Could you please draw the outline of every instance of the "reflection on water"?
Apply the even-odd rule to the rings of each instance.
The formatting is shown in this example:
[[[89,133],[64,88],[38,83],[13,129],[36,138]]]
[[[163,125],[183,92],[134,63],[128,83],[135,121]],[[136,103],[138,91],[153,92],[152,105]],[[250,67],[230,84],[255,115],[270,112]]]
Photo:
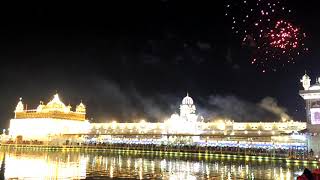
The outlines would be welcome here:
[[[82,179],[86,178],[86,172],[87,158],[78,156],[77,154],[54,153],[34,152],[6,152],[4,163],[5,164],[4,171],[4,176],[6,179],[15,178],[40,179],[49,179],[53,177],[59,179]]]
[[[7,179],[109,179],[113,178],[140,179],[211,179],[294,179],[301,174],[305,166],[302,164],[288,164],[277,161],[249,161],[244,159],[240,160],[222,158],[210,158],[202,159],[196,156],[192,157],[157,156],[154,154],[145,154],[133,153],[129,155],[124,153],[115,152],[93,153],[65,152],[24,151],[19,150],[7,152],[0,151],[2,161],[0,174]],[[314,169],[319,167],[309,164],[308,168]]]

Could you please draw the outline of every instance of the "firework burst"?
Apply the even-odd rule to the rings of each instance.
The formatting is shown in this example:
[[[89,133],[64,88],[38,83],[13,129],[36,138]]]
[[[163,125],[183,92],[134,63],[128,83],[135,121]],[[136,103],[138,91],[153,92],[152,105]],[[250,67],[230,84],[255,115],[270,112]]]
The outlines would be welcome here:
[[[253,48],[253,57],[251,63],[256,65],[262,69],[262,71],[270,70],[274,70],[274,71],[280,67],[285,67],[286,64],[290,63],[294,64],[297,56],[309,49],[305,47],[304,41],[306,37],[305,33],[302,33],[300,29],[289,22],[282,20],[276,22],[274,26],[264,33],[262,37],[256,40],[257,46]]]
[[[305,34],[303,34],[303,37],[300,37],[300,32],[299,28],[293,26],[291,23],[290,23],[282,20],[277,22],[274,28],[269,31],[268,36],[268,37],[270,41],[270,46],[285,51],[293,49],[297,49],[302,45],[303,47],[303,44],[300,44],[301,40],[305,37]]]
[[[251,63],[259,66],[264,73],[267,69],[271,69],[275,70],[279,65],[283,66],[287,63],[294,63],[295,58],[308,49],[304,47],[305,34],[301,32],[300,28],[296,27],[291,22],[282,20],[283,19],[288,19],[292,12],[290,9],[286,8],[284,0],[241,0],[243,1],[228,0],[226,7],[226,15],[231,21],[232,26],[231,27],[232,31],[239,37],[243,44],[251,48],[253,53]]]

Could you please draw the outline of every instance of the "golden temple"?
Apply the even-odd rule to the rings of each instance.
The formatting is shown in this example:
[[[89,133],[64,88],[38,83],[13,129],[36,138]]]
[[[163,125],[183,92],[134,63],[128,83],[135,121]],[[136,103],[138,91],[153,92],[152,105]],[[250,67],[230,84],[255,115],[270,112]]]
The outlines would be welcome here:
[[[46,104],[45,106],[41,100],[40,103],[36,109],[28,110],[25,109],[21,98],[16,107],[15,111],[15,119],[37,118],[50,118],[59,119],[78,120],[82,121],[86,120],[86,109],[85,105],[81,102],[80,104],[76,106],[76,110],[74,111],[71,110],[72,107],[70,105],[66,106],[60,99],[58,94],[55,94],[53,99]]]

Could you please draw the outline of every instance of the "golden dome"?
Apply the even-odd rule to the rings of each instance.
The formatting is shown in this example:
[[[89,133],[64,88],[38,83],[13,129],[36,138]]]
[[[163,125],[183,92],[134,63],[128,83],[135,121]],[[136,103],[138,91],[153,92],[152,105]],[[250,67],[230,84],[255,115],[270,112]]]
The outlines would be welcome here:
[[[24,110],[24,106],[22,102],[22,98],[20,97],[19,101],[16,107],[15,112],[23,112]]]
[[[21,98],[15,109],[15,118],[17,119],[34,118],[47,118],[60,119],[77,120],[81,120],[81,121],[85,120],[86,110],[86,109],[85,105],[81,102],[77,107],[75,112],[70,109],[72,108],[70,104],[66,106],[60,99],[58,94],[55,94],[52,100],[45,104],[41,101],[40,102],[40,103],[36,109],[32,109],[28,111],[24,110],[24,106]]]
[[[47,111],[60,111],[64,112],[67,111],[68,107],[66,107],[66,106],[60,99],[58,94],[55,94],[54,97],[43,109]]]
[[[77,104],[76,111],[76,112],[85,113],[86,112],[86,108],[84,104],[83,105],[82,100],[78,106]]]
[[[40,103],[37,108],[36,110],[37,112],[41,112],[45,106],[41,100]]]
[[[182,103],[182,105],[193,105],[193,100],[188,94],[187,92],[187,96],[183,98]]]

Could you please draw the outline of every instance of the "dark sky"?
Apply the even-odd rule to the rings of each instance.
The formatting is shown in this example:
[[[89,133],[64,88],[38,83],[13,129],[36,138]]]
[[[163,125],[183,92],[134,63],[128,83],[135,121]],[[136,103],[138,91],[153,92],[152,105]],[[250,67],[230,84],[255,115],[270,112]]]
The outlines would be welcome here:
[[[47,102],[57,90],[66,104],[70,102],[73,107],[82,100],[87,105],[89,117],[98,122],[106,121],[115,118],[121,121],[129,121],[135,118],[147,117],[151,114],[169,114],[176,110],[176,106],[188,91],[198,106],[206,109],[208,96],[222,96],[231,95],[252,103],[257,103],[265,97],[269,96],[277,99],[279,105],[286,108],[291,116],[298,120],[304,120],[304,103],[297,93],[301,86],[299,80],[306,69],[313,79],[320,74],[319,66],[320,28],[318,22],[319,17],[316,2],[303,3],[299,2],[289,2],[290,7],[294,11],[295,23],[300,25],[307,34],[307,46],[311,49],[307,54],[298,58],[296,65],[289,65],[275,72],[262,73],[254,66],[249,63],[250,53],[231,32],[230,23],[224,15],[224,2],[210,2],[162,0],[163,1],[151,0],[131,3],[118,1],[120,4],[88,5],[67,5],[55,4],[39,6],[17,7],[1,7],[0,48],[1,65],[0,70],[1,97],[0,110],[0,126],[6,128],[9,124],[9,119],[14,116],[13,112],[19,97],[23,97],[24,102],[28,104],[28,108],[35,108],[41,100]]]

